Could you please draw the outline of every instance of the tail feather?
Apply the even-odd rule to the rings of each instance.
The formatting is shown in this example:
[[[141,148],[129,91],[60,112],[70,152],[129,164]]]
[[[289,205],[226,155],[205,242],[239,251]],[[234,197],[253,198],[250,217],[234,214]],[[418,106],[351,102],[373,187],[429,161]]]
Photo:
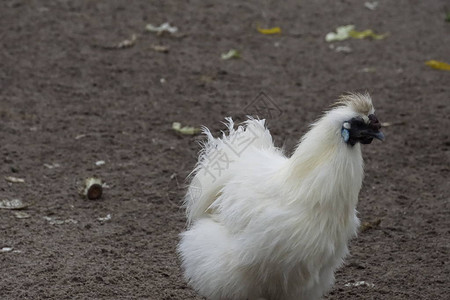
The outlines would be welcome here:
[[[224,123],[227,127],[227,132],[222,132],[222,138],[214,138],[209,129],[205,127],[202,128],[202,133],[207,137],[206,141],[201,144],[202,148],[199,155],[199,159],[195,168],[190,175],[191,180],[184,201],[188,222],[190,224],[205,213],[220,193],[221,189],[230,178],[230,169],[241,157],[244,152],[250,148],[254,147],[262,149],[264,148],[273,147],[272,138],[269,131],[265,126],[265,120],[261,120],[250,117],[241,125],[235,128],[232,118],[228,117]]]

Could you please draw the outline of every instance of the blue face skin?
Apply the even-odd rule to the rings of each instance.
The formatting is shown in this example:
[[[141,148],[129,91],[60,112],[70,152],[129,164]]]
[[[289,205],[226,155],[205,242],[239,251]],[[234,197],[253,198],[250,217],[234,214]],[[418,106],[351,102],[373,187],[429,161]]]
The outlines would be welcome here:
[[[347,143],[349,141],[350,135],[349,130],[345,128],[342,128],[341,134],[345,143]]]
[[[355,117],[350,120],[345,122],[341,130],[341,134],[344,142],[353,147],[356,143],[366,144],[370,144],[374,138],[381,140],[384,140],[384,134],[380,131],[381,125],[375,115],[372,114],[368,116],[370,121],[367,123],[360,117]]]

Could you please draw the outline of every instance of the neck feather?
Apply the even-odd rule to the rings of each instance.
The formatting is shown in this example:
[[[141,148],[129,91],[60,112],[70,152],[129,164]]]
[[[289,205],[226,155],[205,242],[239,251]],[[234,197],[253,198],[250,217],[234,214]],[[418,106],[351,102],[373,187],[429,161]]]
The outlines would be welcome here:
[[[342,205],[346,203],[355,208],[363,177],[363,162],[359,143],[352,147],[343,142],[340,132],[340,128],[333,120],[326,115],[313,125],[310,130],[302,139],[291,158],[287,162],[286,171],[284,179],[292,188],[292,193],[299,195],[289,198],[302,202],[307,201],[313,205]]]

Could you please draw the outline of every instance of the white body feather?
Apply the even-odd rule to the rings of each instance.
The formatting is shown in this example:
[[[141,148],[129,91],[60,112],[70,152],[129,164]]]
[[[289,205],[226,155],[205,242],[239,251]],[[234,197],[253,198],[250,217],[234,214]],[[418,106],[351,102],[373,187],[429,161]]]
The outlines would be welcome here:
[[[359,143],[352,148],[343,142],[340,133],[342,122],[354,116],[355,112],[350,105],[344,105],[327,112],[302,139],[293,155],[289,158],[273,145],[272,139],[262,120],[250,119],[234,131],[232,120],[228,119],[229,134],[216,139],[205,129],[208,140],[201,155],[185,200],[189,226],[187,231],[181,234],[181,240],[178,247],[185,278],[192,287],[208,299],[319,299],[334,283],[334,272],[348,253],[347,242],[356,234],[359,223],[355,210],[363,177],[363,162]],[[227,163],[223,170],[217,170],[213,164],[218,155]],[[242,151],[237,151],[244,141],[251,141]]]

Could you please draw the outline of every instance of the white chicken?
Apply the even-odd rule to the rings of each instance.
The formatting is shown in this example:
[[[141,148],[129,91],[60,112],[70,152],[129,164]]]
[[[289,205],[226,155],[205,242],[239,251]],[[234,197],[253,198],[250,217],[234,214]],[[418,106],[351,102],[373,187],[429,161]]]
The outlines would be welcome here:
[[[281,150],[275,147],[264,120],[249,119],[235,130],[232,119],[227,119],[229,132],[220,138],[214,138],[208,129],[203,129],[208,138],[204,145],[184,201],[189,228],[182,234],[178,248],[185,280],[199,293],[209,299],[298,299],[302,300],[319,299],[334,283],[334,273],[348,253],[347,245],[350,238],[356,235],[359,223],[356,213],[356,207],[363,178],[363,163],[360,144],[368,144],[375,138],[383,140],[380,123],[375,116],[371,99],[368,94],[348,94],[341,97],[335,106],[314,123],[301,140],[292,156],[287,158]]]

